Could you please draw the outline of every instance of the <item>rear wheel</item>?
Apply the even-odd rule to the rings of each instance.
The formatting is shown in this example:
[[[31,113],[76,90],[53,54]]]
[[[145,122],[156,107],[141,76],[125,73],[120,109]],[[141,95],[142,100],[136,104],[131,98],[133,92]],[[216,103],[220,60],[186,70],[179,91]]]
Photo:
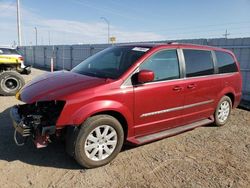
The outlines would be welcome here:
[[[122,147],[124,139],[124,134],[123,129],[121,125],[118,120],[111,116],[107,115],[98,115],[90,118],[85,121],[82,126],[77,137],[75,145],[75,158],[79,164],[86,168],[92,168],[102,166],[108,163],[115,158],[120,151]]]
[[[218,104],[218,105],[215,112],[215,125],[219,126],[223,126],[228,121],[231,111],[232,107],[232,103],[231,99],[227,96],[223,96]]]
[[[12,71],[5,71],[1,73],[0,74],[0,94],[3,95],[8,96],[12,96],[14,95],[24,86],[25,82],[21,75],[19,73]]]

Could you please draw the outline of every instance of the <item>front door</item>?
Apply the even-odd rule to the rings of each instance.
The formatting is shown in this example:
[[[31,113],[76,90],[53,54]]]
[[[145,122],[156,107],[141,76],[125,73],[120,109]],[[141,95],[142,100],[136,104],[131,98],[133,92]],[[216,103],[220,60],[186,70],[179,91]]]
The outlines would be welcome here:
[[[183,88],[184,88],[183,82],[180,78],[180,68],[178,59],[177,50],[175,49],[168,50],[166,49],[155,53],[151,57],[141,64],[138,70],[150,70],[154,72],[155,76],[154,81],[149,83],[141,84],[134,85],[134,115],[135,135],[140,136],[156,132],[163,130],[172,128],[177,126],[181,123],[182,109],[183,104],[184,100]]]

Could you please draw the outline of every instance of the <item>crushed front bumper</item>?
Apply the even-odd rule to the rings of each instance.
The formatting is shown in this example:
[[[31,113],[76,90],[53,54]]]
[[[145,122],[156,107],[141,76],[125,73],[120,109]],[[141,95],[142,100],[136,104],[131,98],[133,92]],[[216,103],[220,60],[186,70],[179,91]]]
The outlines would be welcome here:
[[[15,129],[18,133],[24,137],[27,137],[32,135],[32,128],[24,124],[22,117],[21,118],[18,112],[18,106],[15,106],[11,108],[10,112],[10,116],[12,120],[13,125]]]
[[[15,105],[17,106],[12,107],[10,111],[10,116],[12,120],[13,126],[15,129],[14,135],[14,139],[15,143],[19,146],[23,146],[28,138],[30,137],[32,138],[34,143],[37,148],[41,148],[45,147],[49,144],[50,140],[50,135],[51,135],[55,134],[56,130],[56,126],[48,126],[38,129],[35,121],[29,123],[29,125],[28,126],[25,122],[25,118],[20,116],[19,111],[19,106]],[[17,137],[17,133],[18,133],[22,136],[24,141],[21,144],[18,140]]]

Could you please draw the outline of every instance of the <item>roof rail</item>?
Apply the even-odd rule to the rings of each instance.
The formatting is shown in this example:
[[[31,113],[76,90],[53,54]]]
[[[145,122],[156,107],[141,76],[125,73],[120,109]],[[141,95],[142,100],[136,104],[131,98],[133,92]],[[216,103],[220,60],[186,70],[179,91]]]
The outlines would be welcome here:
[[[167,42],[167,44],[178,44],[180,43],[173,41],[169,41],[171,42]]]
[[[0,45],[0,49],[1,48],[14,49],[15,49],[15,47],[4,45]]]

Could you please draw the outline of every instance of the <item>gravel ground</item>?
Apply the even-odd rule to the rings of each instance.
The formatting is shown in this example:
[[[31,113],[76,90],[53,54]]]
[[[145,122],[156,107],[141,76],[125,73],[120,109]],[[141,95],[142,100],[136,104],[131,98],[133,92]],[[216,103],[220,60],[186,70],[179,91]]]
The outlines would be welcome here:
[[[223,127],[206,126],[172,137],[138,147],[127,148],[122,151],[114,161],[107,165],[96,169],[84,170],[70,157],[65,152],[63,143],[53,143],[46,148],[42,149],[35,149],[31,142],[22,147],[18,147],[14,144],[13,137],[13,130],[9,114],[9,108],[19,102],[13,97],[6,97],[0,96],[0,177],[1,187],[110,187],[216,187],[250,187],[250,112],[240,109],[235,109],[232,113],[230,121]],[[28,81],[33,77],[45,72],[34,68],[32,74],[24,78]]]

